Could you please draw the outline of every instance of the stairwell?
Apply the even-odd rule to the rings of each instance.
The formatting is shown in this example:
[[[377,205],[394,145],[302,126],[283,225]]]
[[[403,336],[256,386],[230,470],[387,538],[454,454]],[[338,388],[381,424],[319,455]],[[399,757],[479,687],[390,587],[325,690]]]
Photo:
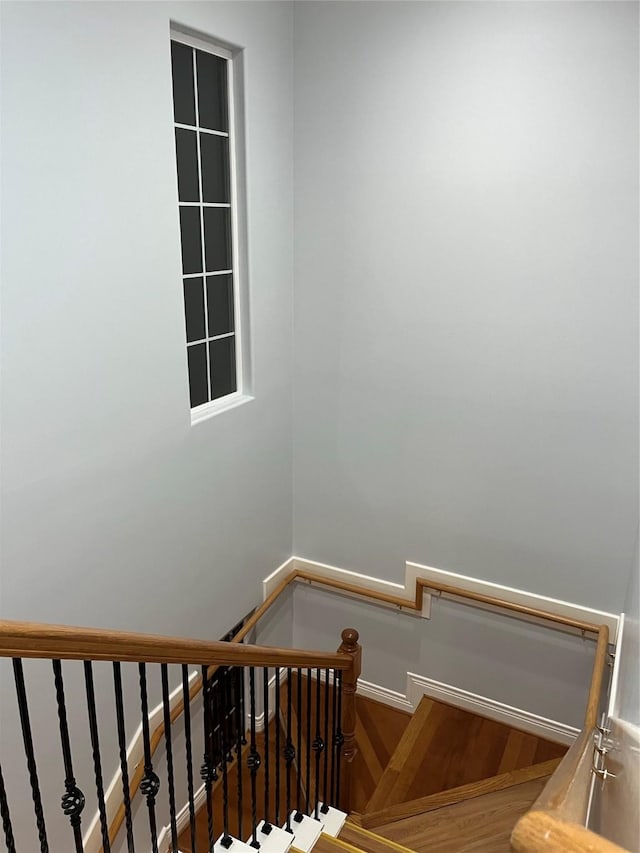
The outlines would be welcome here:
[[[296,853],[339,853],[344,850],[363,853],[390,853],[394,851],[441,851],[451,853],[511,851],[509,839],[516,821],[532,806],[566,751],[566,747],[424,696],[413,716],[359,695],[356,702],[356,740],[358,748],[353,767],[352,796],[354,811],[349,815],[335,812],[331,822],[306,829],[314,838],[299,833],[294,819],[291,823],[290,849]],[[291,688],[294,699],[299,695],[300,703],[293,702],[291,738],[302,758],[292,783],[296,805],[314,823],[314,809],[307,796],[314,783],[306,778],[304,755],[313,755],[306,731],[315,732],[317,725],[316,708],[306,700],[309,695],[307,679],[293,674]],[[198,848],[206,849],[206,814],[200,813]],[[185,832],[180,840],[182,853],[195,853]],[[269,728],[270,742],[275,745],[276,720]],[[283,685],[280,690],[283,707],[288,689]],[[281,739],[286,736],[283,719],[279,720]],[[237,784],[236,776],[230,776],[229,784]],[[260,781],[264,791],[264,775]]]

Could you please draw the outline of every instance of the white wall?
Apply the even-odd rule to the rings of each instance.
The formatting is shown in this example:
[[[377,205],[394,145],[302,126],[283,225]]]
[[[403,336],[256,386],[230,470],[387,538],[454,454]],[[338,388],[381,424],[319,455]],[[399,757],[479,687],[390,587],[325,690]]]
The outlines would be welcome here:
[[[260,580],[291,554],[292,134],[292,11],[288,3],[45,3],[2,3],[2,551],[0,609],[3,618],[102,626],[217,639],[260,599]],[[249,260],[254,402],[190,427],[182,298],[169,49],[169,19],[245,48]],[[68,823],[58,808],[63,778],[57,738],[36,738],[36,749],[49,809],[51,851],[69,850]],[[32,822],[29,792],[18,770],[25,762],[15,740],[14,692],[6,671],[2,761],[21,790],[10,800],[17,828]],[[98,690],[104,730],[105,777],[115,770],[113,696],[107,672]],[[88,760],[85,705],[71,703],[71,726],[84,735],[73,756],[80,771]],[[28,683],[37,734],[45,703],[33,700],[52,693],[34,677]],[[129,736],[140,718],[133,672],[126,706]],[[36,850],[35,840],[18,836],[18,849]],[[78,773],[90,797],[93,776]],[[158,699],[159,676],[155,673],[153,705]]]
[[[638,347],[638,6],[634,3],[384,3],[302,3],[295,7],[295,237],[294,554],[401,582],[406,559],[607,610],[621,611],[637,521]]]

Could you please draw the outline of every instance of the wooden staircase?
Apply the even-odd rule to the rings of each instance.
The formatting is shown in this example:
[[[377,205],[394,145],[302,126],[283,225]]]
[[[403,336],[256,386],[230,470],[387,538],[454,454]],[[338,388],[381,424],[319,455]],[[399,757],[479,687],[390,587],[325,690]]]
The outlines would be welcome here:
[[[387,853],[413,851],[435,853],[508,853],[511,849],[509,839],[515,823],[532,806],[566,751],[566,747],[431,699],[424,697],[412,716],[358,696],[356,732],[359,750],[354,775],[356,801],[360,800],[360,811],[351,814],[336,839],[322,835],[313,849],[319,853],[338,853],[345,850],[355,853]]]

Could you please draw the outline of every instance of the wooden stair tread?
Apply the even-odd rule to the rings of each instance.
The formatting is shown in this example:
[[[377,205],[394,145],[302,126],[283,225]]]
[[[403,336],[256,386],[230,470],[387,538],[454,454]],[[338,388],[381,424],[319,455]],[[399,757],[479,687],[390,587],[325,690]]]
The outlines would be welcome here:
[[[369,830],[353,824],[350,817],[348,818],[339,835],[339,840],[344,841],[356,848],[369,853],[411,853],[410,850],[397,842],[385,838]]]
[[[384,808],[376,812],[368,813],[361,817],[362,825],[367,828],[372,828],[420,814],[435,810],[496,791],[519,785],[532,780],[549,777],[555,770],[562,759],[558,758],[538,764],[501,774],[464,785]]]
[[[424,696],[420,702],[363,811],[363,825],[367,827],[367,816],[400,804],[434,795],[440,792],[459,788],[491,778],[562,757],[567,750],[564,746],[512,728],[507,725]]]
[[[510,853],[510,835],[518,819],[528,811],[545,786],[547,779],[541,778],[422,814],[377,827],[376,832],[383,837],[401,844],[418,853]]]

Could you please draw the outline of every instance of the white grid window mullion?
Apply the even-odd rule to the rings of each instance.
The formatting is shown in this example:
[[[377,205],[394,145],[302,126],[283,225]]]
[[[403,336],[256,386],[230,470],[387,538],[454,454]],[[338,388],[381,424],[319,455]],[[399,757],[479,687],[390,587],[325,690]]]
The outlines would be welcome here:
[[[196,130],[198,176],[200,222],[201,238],[203,295],[204,305],[205,339],[209,340],[207,287],[206,274],[206,260],[205,241],[203,195],[200,135]],[[194,84],[195,118],[196,126],[199,126],[198,87],[197,73],[196,50],[192,49]],[[205,352],[207,372],[207,379],[208,399],[212,400],[211,377],[209,346],[205,342]]]

